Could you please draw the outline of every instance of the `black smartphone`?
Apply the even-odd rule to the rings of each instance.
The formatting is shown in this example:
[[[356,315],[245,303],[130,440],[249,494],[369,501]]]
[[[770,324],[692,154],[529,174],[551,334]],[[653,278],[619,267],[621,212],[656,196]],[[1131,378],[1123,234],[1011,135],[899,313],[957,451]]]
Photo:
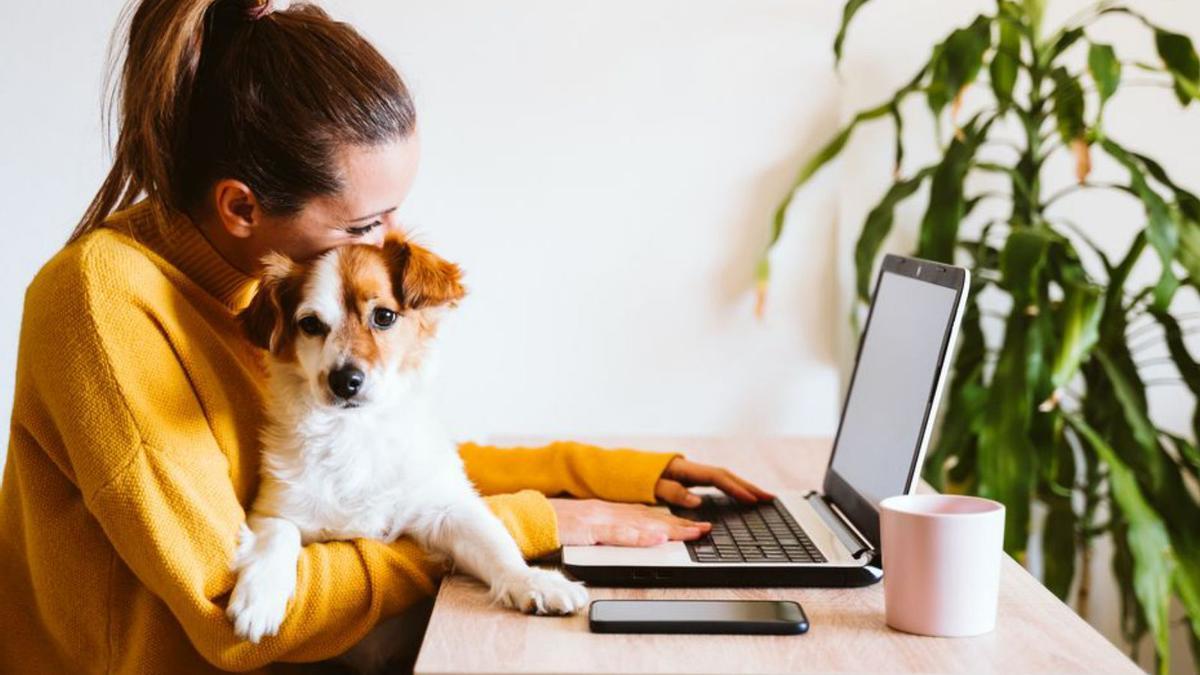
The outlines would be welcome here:
[[[793,601],[759,600],[596,600],[591,603],[589,610],[589,628],[594,633],[688,633],[715,634],[801,634],[807,632],[810,624],[801,606]]]

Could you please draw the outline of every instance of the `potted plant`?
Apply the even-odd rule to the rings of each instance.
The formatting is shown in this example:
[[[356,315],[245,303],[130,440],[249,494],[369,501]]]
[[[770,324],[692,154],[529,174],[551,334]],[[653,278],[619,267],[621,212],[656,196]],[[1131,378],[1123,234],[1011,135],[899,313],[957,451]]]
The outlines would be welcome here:
[[[974,278],[940,431],[925,465],[925,479],[940,489],[978,494],[1004,502],[1008,510],[1004,548],[1022,561],[1029,537],[1032,505],[1040,501],[1048,514],[1041,532],[1045,585],[1064,599],[1079,574],[1078,610],[1086,616],[1093,540],[1108,532],[1114,544],[1112,566],[1121,588],[1121,629],[1131,646],[1150,633],[1161,671],[1167,667],[1170,602],[1176,596],[1188,615],[1194,656],[1200,659],[1200,503],[1194,489],[1200,478],[1200,455],[1194,442],[1155,426],[1129,335],[1160,329],[1183,385],[1200,395],[1200,366],[1189,352],[1170,304],[1180,286],[1200,287],[1200,199],[1172,179],[1157,161],[1131,150],[1104,131],[1104,107],[1130,70],[1172,89],[1183,107],[1200,98],[1200,60],[1189,38],[1155,25],[1125,4],[1104,0],[1048,31],[1043,24],[1044,0],[998,0],[993,10],[945,37],[913,78],[879,106],[860,112],[804,166],[775,214],[770,243],[758,266],[760,312],[769,274],[768,254],[780,235],[792,194],[841,151],[859,123],[889,118],[896,127],[895,181],[865,219],[855,250],[857,302],[868,302],[872,271],[899,204],[928,182],[930,199],[919,228],[917,257],[970,266]],[[1065,195],[1086,190],[1115,190],[1138,201],[1146,213],[1129,248],[1116,258],[1095,244],[1085,228],[1056,214],[1056,205]],[[903,100],[922,94],[939,128],[940,160],[915,170],[903,167]],[[1114,47],[1091,39],[1088,27],[1105,15],[1120,15],[1152,31],[1159,62],[1124,62]],[[1074,155],[1075,184],[1054,194],[1042,194],[1046,160],[1058,152]],[[1108,184],[1089,180],[1093,152],[1108,154],[1127,172],[1129,179]],[[989,91],[989,106],[959,122],[963,91],[974,84]],[[1157,257],[1162,272],[1151,286],[1132,282],[1130,271],[1143,256]],[[833,47],[839,61],[847,28],[867,0],[848,0]],[[1003,218],[972,218],[980,200],[995,197],[1010,204]],[[1001,177],[1006,190],[973,195],[967,180],[981,174]],[[988,160],[980,152],[986,140],[1010,145],[1012,161]],[[979,307],[984,291],[1012,301],[999,312]],[[1073,67],[1081,52],[1086,53],[1086,68]],[[1018,129],[1015,139],[1002,133],[1004,127]],[[985,331],[984,319],[999,320]],[[1200,409],[1193,422],[1200,432]]]

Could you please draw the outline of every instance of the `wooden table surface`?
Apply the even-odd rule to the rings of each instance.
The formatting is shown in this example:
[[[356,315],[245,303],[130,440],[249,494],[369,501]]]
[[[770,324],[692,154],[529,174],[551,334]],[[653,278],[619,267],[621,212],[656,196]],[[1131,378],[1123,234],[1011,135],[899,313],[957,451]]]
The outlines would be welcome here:
[[[531,616],[487,606],[485,587],[474,579],[457,575],[443,581],[414,671],[421,674],[472,673],[700,673],[861,672],[1025,673],[1034,672],[1141,673],[1135,664],[1006,555],[1002,569],[997,628],[993,633],[973,638],[938,638],[909,635],[885,626],[883,585],[846,589],[764,588],[633,589],[627,588],[589,588],[591,599],[788,599],[800,602],[810,619],[810,632],[801,636],[592,634],[589,630],[585,611],[570,617]],[[752,440],[653,437],[586,439],[607,447],[633,447],[651,450],[678,450],[694,461],[722,465],[769,490],[818,488],[828,459],[830,439],[786,439]],[[498,445],[536,442],[540,439],[491,439]]]

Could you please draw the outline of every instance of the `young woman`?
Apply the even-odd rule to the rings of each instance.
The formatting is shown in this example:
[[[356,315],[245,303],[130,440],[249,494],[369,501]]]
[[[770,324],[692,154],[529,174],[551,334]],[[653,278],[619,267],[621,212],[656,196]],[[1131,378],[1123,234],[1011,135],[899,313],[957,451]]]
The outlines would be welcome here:
[[[393,68],[354,30],[307,4],[284,9],[241,0],[142,0],[133,10],[121,78],[120,127],[113,168],[68,243],[39,273],[26,293],[8,457],[0,499],[0,672],[174,673],[263,668],[274,662],[315,662],[340,654],[381,621],[431,596],[442,573],[408,538],[392,544],[361,540],[307,546],[299,562],[297,592],[279,634],[256,645],[236,639],[224,608],[235,579],[229,567],[239,526],[256,490],[259,458],[256,441],[264,395],[261,355],[241,334],[233,317],[254,292],[257,261],[271,249],[302,259],[346,243],[380,243],[412,183],[419,152],[416,116],[408,92]],[[545,447],[500,449],[464,443],[460,449],[469,474],[529,559],[552,552],[563,543],[641,545],[698,537],[707,527],[648,508],[655,500],[692,504],[686,485],[713,484],[747,502],[770,495],[723,469],[690,462],[677,453],[608,450],[562,441]]]

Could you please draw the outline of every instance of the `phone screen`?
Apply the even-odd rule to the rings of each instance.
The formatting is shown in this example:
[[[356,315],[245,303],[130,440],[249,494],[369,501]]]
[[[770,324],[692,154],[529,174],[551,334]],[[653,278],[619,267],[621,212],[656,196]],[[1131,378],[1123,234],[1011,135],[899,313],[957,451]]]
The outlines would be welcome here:
[[[797,603],[789,601],[752,601],[662,600],[598,600],[593,603],[592,619],[597,621],[608,622],[733,622],[797,622],[803,620],[803,612]]]

